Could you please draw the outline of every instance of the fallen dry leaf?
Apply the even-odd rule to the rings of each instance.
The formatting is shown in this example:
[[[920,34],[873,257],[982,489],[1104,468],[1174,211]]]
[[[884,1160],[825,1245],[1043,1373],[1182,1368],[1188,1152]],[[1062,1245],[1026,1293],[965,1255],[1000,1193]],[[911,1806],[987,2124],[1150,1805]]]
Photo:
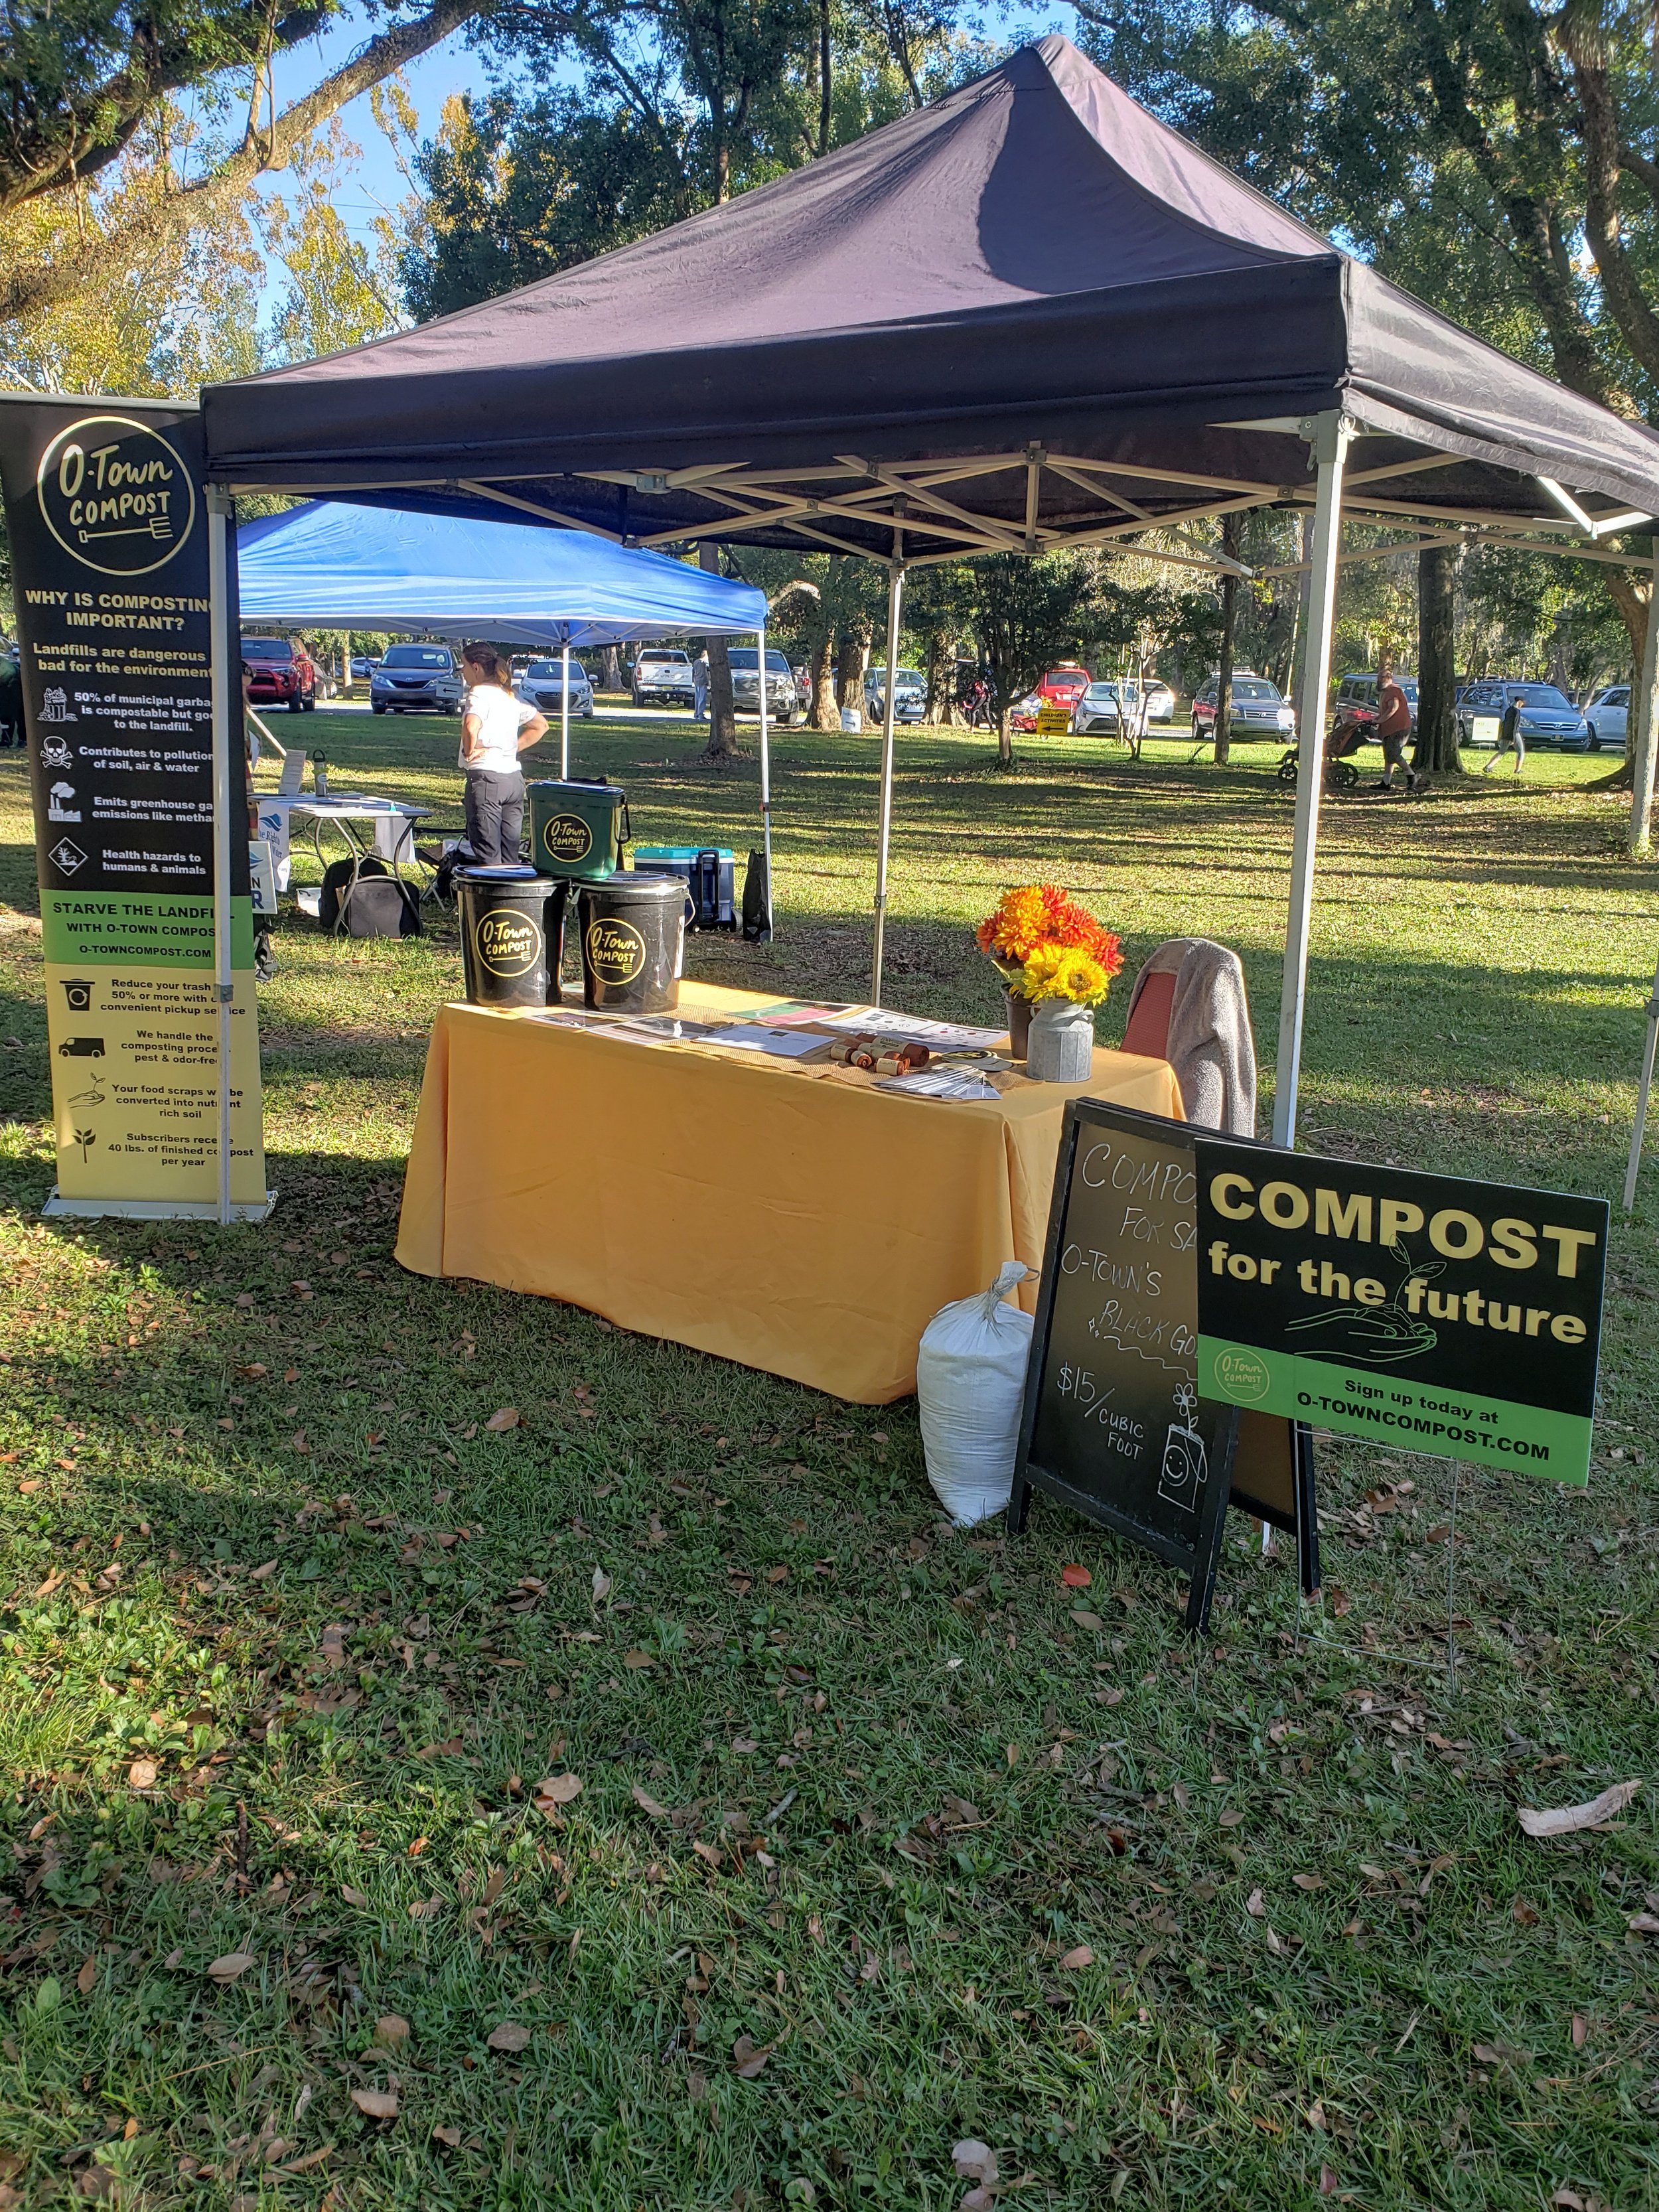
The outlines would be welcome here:
[[[1242,1825],[1247,1817],[1242,1810],[1231,1809],[1222,1812],[1218,1816],[1218,1825],[1223,1827],[1233,1827]]]
[[[1310,1893],[1322,1890],[1326,1885],[1323,1878],[1317,1875],[1299,1873],[1291,1876],[1294,1885],[1304,1891]]]
[[[377,2020],[375,2029],[375,2041],[386,2050],[396,2050],[409,2039],[411,2032],[409,2021],[401,2015],[386,2014]]]
[[[969,2138],[957,2142],[953,2147],[951,2156],[957,2177],[991,2186],[997,2182],[1000,2172],[995,2154],[989,2146],[977,2139]]]
[[[1588,2038],[1588,2023],[1584,2015],[1575,2013],[1572,2016],[1571,2032],[1572,2045],[1575,2050],[1583,2048]]]
[[[76,1978],[76,1989],[83,1995],[89,1994],[95,1985],[97,1978],[97,1955],[95,1952],[87,1958]]]
[[[1099,1614],[1085,1608],[1073,1607],[1071,1610],[1071,1618],[1077,1626],[1087,1631],[1098,1632],[1104,1630],[1105,1623]]]
[[[1067,1971],[1079,1971],[1094,1964],[1094,1955],[1091,1948],[1086,1945],[1078,1945],[1064,1953],[1057,1962],[1060,1968]]]
[[[1328,2164],[1321,2163],[1318,2184],[1321,2197],[1329,2197],[1335,2193],[1339,2186],[1339,2176]]]
[[[205,1971],[210,1978],[221,1984],[227,1984],[235,1980],[256,1962],[256,1954],[246,1952],[234,1952],[219,1956],[210,1963]]]
[[[349,1905],[361,1908],[368,1906],[369,1899],[366,1893],[350,1885],[342,1884],[340,1893],[342,1899]]]
[[[758,1747],[757,1741],[750,1738],[741,1736],[733,1740],[731,1747],[735,1753],[743,1754],[753,1753]]]
[[[515,1407],[504,1407],[493,1413],[483,1425],[487,1431],[498,1432],[507,1431],[520,1425],[522,1417]]]
[[[1081,1565],[1069,1564],[1062,1568],[1060,1577],[1061,1585],[1072,1589],[1085,1589],[1091,1586],[1092,1580],[1091,1571]]]
[[[1517,1808],[1517,1819],[1524,1832],[1534,1838],[1547,1838],[1597,1827],[1626,1808],[1640,1789],[1640,1778],[1609,1786],[1595,1799],[1571,1807],[1546,1809]]]
[[[534,1802],[538,1808],[544,1813],[573,1802],[585,1788],[581,1779],[573,1773],[567,1773],[544,1778],[536,1785]]]
[[[399,2106],[398,2096],[396,2092],[354,2087],[349,2093],[351,2100],[360,2112],[374,2119],[389,2120],[397,2118]]]
[[[739,2079],[754,2080],[761,2074],[774,2051],[775,2045],[757,2046],[747,2034],[738,2037],[733,2046],[732,2052],[733,2069]]]
[[[141,1757],[134,1759],[130,1765],[128,1778],[131,1785],[138,1789],[149,1789],[155,1785],[159,1770],[156,1760],[148,1757]]]
[[[1263,1890],[1259,1887],[1252,1890],[1246,1900],[1245,1910],[1249,1916],[1259,1919],[1265,1918],[1267,1909]]]
[[[1644,1935],[1659,1935],[1659,1917],[1644,1911],[1627,1918],[1626,1926],[1630,1932]]]
[[[634,1785],[631,1794],[634,1802],[653,1820],[667,1820],[672,1818],[669,1810],[639,1785]]]
[[[532,2029],[517,2023],[507,2021],[501,2023],[493,2029],[486,2039],[487,2047],[493,2051],[508,2054],[515,2054],[524,2050],[532,2039]]]
[[[611,1578],[596,1565],[592,1571],[592,1584],[593,1600],[596,1604],[607,1597],[612,1587]]]
[[[635,1648],[624,1654],[623,1664],[625,1668],[638,1671],[654,1668],[658,1662],[650,1654],[641,1649]]]

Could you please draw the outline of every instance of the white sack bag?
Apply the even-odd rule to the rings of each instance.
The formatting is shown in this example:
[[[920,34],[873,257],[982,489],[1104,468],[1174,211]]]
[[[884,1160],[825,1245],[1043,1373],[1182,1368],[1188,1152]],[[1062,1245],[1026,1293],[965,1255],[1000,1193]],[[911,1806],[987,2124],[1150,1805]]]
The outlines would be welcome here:
[[[1030,1272],[1019,1261],[1008,1261],[987,1291],[945,1306],[930,1322],[921,1340],[916,1370],[921,1425],[929,1483],[957,1527],[981,1522],[1007,1506],[1011,1493],[1034,1318],[1005,1300]]]

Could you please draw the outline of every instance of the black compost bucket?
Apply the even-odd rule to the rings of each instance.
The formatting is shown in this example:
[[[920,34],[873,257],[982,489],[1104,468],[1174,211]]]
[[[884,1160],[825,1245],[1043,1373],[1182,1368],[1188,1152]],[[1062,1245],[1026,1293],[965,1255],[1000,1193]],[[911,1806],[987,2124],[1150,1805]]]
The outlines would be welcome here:
[[[456,872],[466,996],[471,1003],[501,1006],[544,1006],[560,1000],[559,975],[568,884],[562,879],[550,879],[527,866],[468,866]]]
[[[677,1009],[683,953],[687,898],[684,878],[621,873],[613,876],[601,884],[582,884],[578,892],[585,998],[588,1007],[631,1014],[668,1012]]]

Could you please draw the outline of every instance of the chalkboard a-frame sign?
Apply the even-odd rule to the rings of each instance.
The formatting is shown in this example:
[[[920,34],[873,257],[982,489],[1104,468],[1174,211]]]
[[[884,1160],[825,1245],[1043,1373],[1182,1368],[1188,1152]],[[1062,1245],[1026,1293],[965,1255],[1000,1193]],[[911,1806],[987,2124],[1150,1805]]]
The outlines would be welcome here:
[[[1060,1151],[1007,1528],[1023,1529],[1033,1487],[1189,1573],[1188,1627],[1200,1632],[1207,1620],[1229,1498],[1297,1534],[1304,1587],[1316,1587],[1318,1569],[1310,1459],[1304,1431],[1198,1395],[1197,1134],[1184,1124],[1084,1098],[1069,1104]],[[1248,1479],[1233,1492],[1243,1422]]]

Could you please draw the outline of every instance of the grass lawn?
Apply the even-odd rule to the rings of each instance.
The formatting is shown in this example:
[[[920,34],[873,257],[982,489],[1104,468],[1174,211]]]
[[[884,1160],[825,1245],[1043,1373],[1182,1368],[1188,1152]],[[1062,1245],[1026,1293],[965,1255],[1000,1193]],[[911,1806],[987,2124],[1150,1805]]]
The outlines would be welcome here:
[[[1458,1675],[1444,1674],[1449,1468],[1358,1443],[1321,1443],[1327,1607],[1299,1624],[1293,1573],[1235,1523],[1209,1639],[1184,1639],[1167,1570],[1042,1504],[1023,1540],[943,1527],[926,1483],[913,1406],[855,1409],[540,1301],[401,1275],[389,1255],[428,1025],[459,981],[453,938],[349,946],[284,924],[262,1011],[273,1219],[261,1231],[42,1224],[49,1092],[26,786],[15,754],[0,766],[0,1817],[10,1855],[0,1970],[0,2205],[586,2208],[959,2206],[958,2137],[994,2147],[1008,2206],[1635,2207],[1659,2202],[1655,1942],[1629,1923],[1659,1909],[1655,1313],[1659,1166],[1614,1243],[1595,1468],[1588,1494],[1464,1471],[1455,1548]],[[1584,790],[1607,763],[1534,755],[1525,780],[1328,805],[1311,969],[1303,1124],[1310,1144],[1478,1176],[1617,1194],[1654,951],[1655,874],[1620,858],[1620,802]],[[1130,969],[1164,935],[1202,932],[1241,950],[1263,1048],[1273,1040],[1291,813],[1264,745],[1220,772],[1161,737],[1136,769],[1116,749],[1030,739],[1012,776],[993,772],[988,740],[924,731],[901,738],[889,1001],[988,1019],[997,999],[968,927],[1008,882],[1057,874],[1123,933]],[[763,988],[863,995],[875,812],[872,740],[784,731],[776,738],[778,939],[691,942],[694,974]],[[578,725],[574,767],[625,780],[641,840],[749,844],[756,771],[695,767],[689,725],[618,720]],[[322,714],[292,727],[353,786],[430,799],[459,820],[453,725]],[[1520,1832],[1516,1804],[1568,1804],[1636,1776],[1648,1783],[1615,1827],[1546,1844]],[[1060,1567],[1091,1567],[1083,1622]]]

